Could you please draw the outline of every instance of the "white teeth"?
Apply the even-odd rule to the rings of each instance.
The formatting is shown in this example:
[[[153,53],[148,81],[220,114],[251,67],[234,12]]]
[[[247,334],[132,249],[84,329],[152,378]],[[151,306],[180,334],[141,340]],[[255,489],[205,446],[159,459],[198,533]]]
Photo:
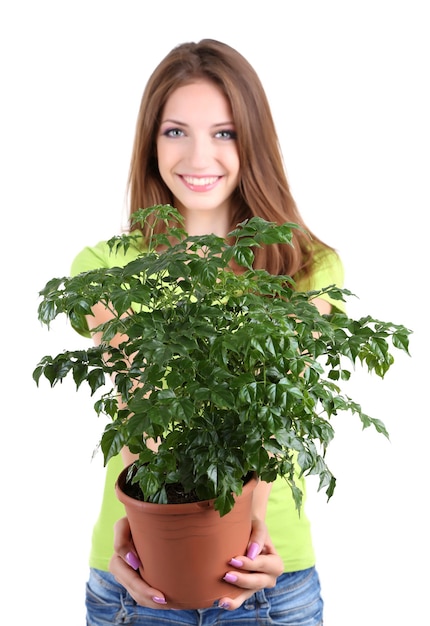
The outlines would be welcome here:
[[[184,180],[189,184],[195,186],[203,186],[210,185],[216,182],[218,178],[219,177],[199,177],[199,178],[188,176],[183,176]]]

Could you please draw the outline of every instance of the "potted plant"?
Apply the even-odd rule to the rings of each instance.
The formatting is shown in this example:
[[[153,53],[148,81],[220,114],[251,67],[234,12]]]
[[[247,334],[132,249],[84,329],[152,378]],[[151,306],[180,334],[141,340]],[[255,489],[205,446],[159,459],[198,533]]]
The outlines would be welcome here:
[[[102,332],[102,344],[43,357],[32,374],[37,384],[43,375],[53,386],[70,374],[78,387],[87,382],[93,395],[98,392],[94,410],[111,418],[104,429],[100,443],[106,463],[126,445],[139,459],[121,473],[117,485],[118,497],[125,503],[134,540],[149,583],[171,595],[170,606],[202,608],[224,593],[218,588],[201,605],[184,599],[184,593],[195,587],[196,573],[190,586],[181,572],[181,593],[169,592],[166,576],[152,578],[148,544],[156,545],[154,533],[142,549],[128,504],[133,500],[139,507],[177,511],[175,524],[155,521],[163,533],[162,545],[171,527],[181,526],[183,544],[189,522],[182,517],[181,501],[206,517],[203,526],[212,526],[215,518],[225,525],[242,505],[238,505],[242,492],[246,494],[244,508],[249,507],[256,478],[272,483],[278,475],[286,479],[300,510],[302,494],[294,481],[296,464],[304,475],[316,474],[329,499],[335,489],[335,479],[326,463],[324,454],[335,433],[330,419],[341,411],[356,414],[365,428],[371,426],[388,437],[384,423],[365,414],[358,403],[341,392],[340,383],[349,379],[357,362],[382,378],[393,364],[392,347],[408,353],[409,329],[367,316],[357,320],[338,312],[322,316],[311,301],[326,292],[332,299],[343,300],[352,293],[330,285],[319,291],[296,292],[291,276],[272,276],[265,271],[253,269],[254,247],[278,242],[291,246],[294,224],[276,225],[255,217],[238,225],[225,240],[215,235],[187,236],[180,213],[168,204],[140,210],[134,216],[135,223],[152,225],[149,240],[137,258],[124,266],[102,269],[50,280],[40,292],[39,320],[48,326],[58,315],[66,315],[76,329],[83,328],[94,304],[101,302],[112,310],[112,318],[92,332]],[[111,238],[109,246],[120,255],[138,235],[132,233]],[[245,545],[235,550],[228,544],[215,578],[220,579],[230,555],[243,553]],[[245,530],[239,531],[242,543],[249,536],[250,514],[248,509]],[[119,332],[124,339],[117,349],[108,343]],[[146,447],[148,437],[159,442],[157,453]],[[167,234],[158,233],[157,220],[165,222]],[[112,379],[116,383],[103,394],[98,391]],[[200,536],[193,525],[192,534]],[[156,556],[161,561],[157,543]]]

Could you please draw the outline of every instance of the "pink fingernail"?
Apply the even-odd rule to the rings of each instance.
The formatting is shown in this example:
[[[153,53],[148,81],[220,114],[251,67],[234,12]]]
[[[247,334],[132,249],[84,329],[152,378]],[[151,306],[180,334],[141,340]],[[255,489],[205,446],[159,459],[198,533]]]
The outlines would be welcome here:
[[[248,549],[246,556],[252,560],[254,560],[258,554],[259,552],[259,544],[255,542],[251,543]]]
[[[241,560],[234,558],[232,558],[228,563],[234,567],[241,567],[243,566],[243,562]]]
[[[153,596],[152,599],[155,603],[159,604],[163,604],[163,605],[167,604],[166,600],[164,598],[156,596]]]
[[[228,573],[222,578],[227,582],[233,583],[235,582],[239,579],[238,578],[236,575],[229,573]]]
[[[138,570],[140,565],[140,562],[137,556],[132,552],[128,552],[125,556],[126,561],[134,570]]]

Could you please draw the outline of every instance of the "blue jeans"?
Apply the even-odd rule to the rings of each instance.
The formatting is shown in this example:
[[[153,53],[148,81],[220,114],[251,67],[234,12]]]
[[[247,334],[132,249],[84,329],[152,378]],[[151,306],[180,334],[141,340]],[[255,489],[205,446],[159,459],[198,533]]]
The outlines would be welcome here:
[[[323,602],[320,595],[320,584],[317,572],[314,567],[305,570],[281,575],[278,579],[275,587],[259,591],[246,601],[238,609],[231,611],[219,608],[215,605],[209,608],[196,610],[180,610],[150,609],[138,605],[110,573],[94,569],[90,570],[86,594],[87,626],[103,626],[125,624],[140,626],[212,626],[237,624],[241,626],[321,626],[323,622]]]

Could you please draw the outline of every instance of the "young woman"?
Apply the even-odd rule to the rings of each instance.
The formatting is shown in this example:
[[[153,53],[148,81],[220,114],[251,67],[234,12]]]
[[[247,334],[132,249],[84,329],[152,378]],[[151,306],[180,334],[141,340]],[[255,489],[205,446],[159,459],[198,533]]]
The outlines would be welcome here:
[[[178,45],[161,62],[150,77],[144,92],[138,117],[129,177],[130,214],[141,207],[170,203],[182,212],[189,235],[214,233],[223,237],[240,222],[255,215],[279,223],[287,221],[301,224],[307,231],[295,230],[294,246],[271,246],[257,251],[255,265],[274,273],[293,275],[300,289],[316,289],[332,284],[343,285],[343,268],[337,253],[309,230],[300,214],[290,193],[270,108],[260,80],[248,62],[235,49],[213,40]],[[153,625],[176,624],[273,624],[315,626],[323,623],[323,604],[308,519],[304,510],[298,516],[289,487],[281,479],[272,484],[260,483],[255,492],[253,528],[246,555],[233,555],[224,579],[244,590],[234,599],[224,596],[212,608],[197,610],[170,610],[162,590],[149,587],[137,571],[138,562],[122,506],[115,498],[114,483],[123,463],[128,464],[134,459],[126,449],[122,458],[113,458],[108,465],[100,515],[94,527],[87,592],[87,623],[91,626],[121,623]],[[139,251],[131,249],[120,260],[111,254],[105,241],[84,250],[74,259],[72,274],[98,267],[129,262]],[[104,321],[109,312],[99,304],[87,323],[93,328]],[[315,304],[324,314],[340,304],[322,298]],[[304,490],[303,479],[296,479]]]

